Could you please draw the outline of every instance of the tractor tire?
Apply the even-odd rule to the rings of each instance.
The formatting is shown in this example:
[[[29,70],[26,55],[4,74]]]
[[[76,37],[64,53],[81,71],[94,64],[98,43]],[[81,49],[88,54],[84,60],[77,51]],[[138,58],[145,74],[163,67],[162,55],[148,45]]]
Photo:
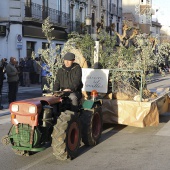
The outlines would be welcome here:
[[[61,114],[57,120],[56,126],[55,124],[54,126],[52,135],[52,142],[53,154],[55,155],[56,159],[60,160],[73,159],[77,156],[78,150],[80,146],[81,135],[80,122],[78,114],[68,110],[64,111],[66,112],[61,112]]]
[[[96,107],[92,109],[88,110],[84,110],[81,116],[82,132],[82,142],[87,146],[94,146],[98,144],[101,136],[103,123],[103,117],[101,111],[101,106],[96,105]]]

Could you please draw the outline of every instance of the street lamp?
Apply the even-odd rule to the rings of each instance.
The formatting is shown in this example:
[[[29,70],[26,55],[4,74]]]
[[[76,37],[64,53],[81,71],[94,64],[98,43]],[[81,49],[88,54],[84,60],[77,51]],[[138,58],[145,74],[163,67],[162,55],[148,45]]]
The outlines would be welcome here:
[[[90,30],[91,26],[91,17],[89,16],[87,16],[85,20],[86,21],[86,25],[88,28],[87,29],[87,33],[90,34],[91,34],[91,28]]]

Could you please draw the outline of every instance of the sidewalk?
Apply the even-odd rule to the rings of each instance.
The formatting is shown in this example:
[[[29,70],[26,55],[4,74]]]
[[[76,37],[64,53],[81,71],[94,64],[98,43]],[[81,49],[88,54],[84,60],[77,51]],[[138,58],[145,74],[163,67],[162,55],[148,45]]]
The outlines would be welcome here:
[[[35,84],[31,84],[30,87],[25,87],[19,86],[17,96],[17,100],[22,100],[30,98],[38,97],[41,96],[41,85]],[[3,108],[4,109],[0,110],[0,116],[3,116],[10,113],[9,112],[8,106],[9,108],[8,99],[8,83],[6,82],[4,82],[2,92],[2,103],[1,101],[0,106],[3,106]]]
[[[9,109],[2,109],[4,110],[0,110],[0,117],[7,115],[9,115],[10,114]]]
[[[163,77],[160,73],[153,73],[153,77],[152,75],[149,79],[147,76],[147,82],[154,81],[156,79]],[[169,75],[170,75],[168,72],[165,76],[165,77]]]

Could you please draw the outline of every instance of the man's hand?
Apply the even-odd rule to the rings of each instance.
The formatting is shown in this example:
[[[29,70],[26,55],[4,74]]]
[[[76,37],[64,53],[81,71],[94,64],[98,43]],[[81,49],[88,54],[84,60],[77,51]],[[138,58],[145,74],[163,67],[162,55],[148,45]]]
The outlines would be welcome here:
[[[65,89],[62,91],[71,91],[71,89]]]

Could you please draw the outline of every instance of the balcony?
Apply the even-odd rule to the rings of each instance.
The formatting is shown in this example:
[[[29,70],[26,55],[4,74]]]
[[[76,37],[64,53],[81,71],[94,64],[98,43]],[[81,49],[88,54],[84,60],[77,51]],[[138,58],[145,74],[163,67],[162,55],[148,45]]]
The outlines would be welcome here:
[[[68,33],[70,33],[74,31],[79,33],[80,34],[84,34],[86,30],[85,24],[78,21],[73,22],[73,21],[69,23],[68,29]]]
[[[48,17],[50,18],[50,22],[52,22],[54,26],[64,27],[66,28],[70,20],[70,18],[69,14],[51,8],[45,7],[41,5],[34,3],[24,3],[23,5],[24,7],[22,8],[23,10],[24,21],[31,21],[38,22],[42,23],[44,19],[46,19]]]

